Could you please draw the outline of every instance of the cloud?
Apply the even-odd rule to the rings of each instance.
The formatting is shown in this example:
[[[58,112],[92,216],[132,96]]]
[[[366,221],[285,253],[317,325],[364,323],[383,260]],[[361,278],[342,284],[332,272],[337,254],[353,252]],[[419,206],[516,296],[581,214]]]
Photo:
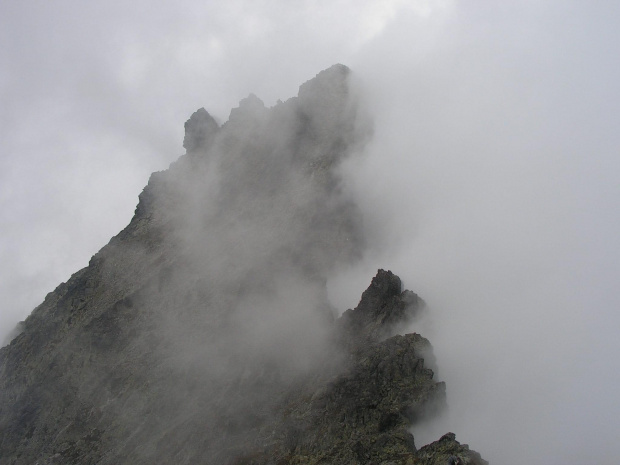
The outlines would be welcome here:
[[[0,79],[2,106],[0,113],[1,296],[0,327],[4,333],[60,282],[86,263],[91,255],[127,223],[150,172],[164,168],[182,152],[183,122],[196,108],[204,106],[222,122],[239,100],[253,91],[269,105],[294,95],[300,83],[336,61],[353,67],[375,119],[375,137],[363,162],[347,167],[348,187],[364,208],[366,228],[375,245],[359,268],[344,270],[329,284],[332,297],[340,307],[352,307],[377,267],[390,268],[429,303],[432,311],[419,329],[434,343],[440,378],[447,381],[450,414],[442,424],[495,463],[558,461],[581,463],[587,450],[589,460],[607,464],[619,452],[612,434],[619,429],[615,396],[618,386],[617,338],[618,210],[618,60],[617,6],[604,2],[504,2],[500,4],[395,1],[375,2],[186,2],[172,6],[111,2],[94,6],[68,0],[51,4],[29,1],[0,6]]]
[[[387,49],[409,37],[405,22],[397,21],[380,41],[373,44],[369,85],[377,93],[370,96],[377,122],[375,138],[364,165],[351,165],[355,195],[364,203],[367,222],[378,239],[372,261],[379,257],[429,302],[432,316],[420,329],[435,345],[440,378],[447,380],[450,412],[437,430],[453,429],[464,440],[479,448],[492,462],[513,463],[556,459],[578,464],[588,443],[600,443],[610,429],[581,421],[581,415],[610,419],[611,398],[572,397],[578,391],[583,395],[589,382],[604,391],[617,381],[609,373],[618,371],[607,328],[616,326],[617,293],[607,283],[617,275],[617,207],[612,205],[619,191],[612,179],[620,170],[614,150],[619,138],[609,124],[607,98],[616,101],[616,66],[598,55],[613,33],[610,24],[582,23],[580,33],[572,30],[578,15],[593,14],[573,6],[556,18],[557,4],[525,8],[503,6],[483,11],[464,7],[451,17],[424,57],[404,62],[386,58]],[[596,452],[604,463],[616,448],[607,445]],[[421,431],[418,437],[433,438]]]

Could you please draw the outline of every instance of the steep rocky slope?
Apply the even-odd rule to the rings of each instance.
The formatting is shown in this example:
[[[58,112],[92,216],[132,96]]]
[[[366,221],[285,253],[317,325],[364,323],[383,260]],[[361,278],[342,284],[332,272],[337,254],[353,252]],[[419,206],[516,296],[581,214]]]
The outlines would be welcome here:
[[[338,64],[301,86],[298,96],[268,109],[253,95],[242,101],[222,127],[202,108],[186,122],[185,154],[165,172],[154,173],[141,195],[133,220],[81,270],[48,295],[20,327],[21,332],[0,353],[0,464],[254,464],[447,463],[451,461],[479,464],[486,462],[449,435],[418,450],[407,427],[442,407],[446,389],[423,364],[431,345],[418,334],[397,335],[398,329],[423,306],[416,294],[402,290],[399,278],[381,269],[357,306],[337,319],[327,297],[325,281],[337,267],[355,262],[364,251],[362,219],[356,204],[341,191],[337,165],[360,148],[367,136],[359,130],[357,106],[349,91],[347,68]]]

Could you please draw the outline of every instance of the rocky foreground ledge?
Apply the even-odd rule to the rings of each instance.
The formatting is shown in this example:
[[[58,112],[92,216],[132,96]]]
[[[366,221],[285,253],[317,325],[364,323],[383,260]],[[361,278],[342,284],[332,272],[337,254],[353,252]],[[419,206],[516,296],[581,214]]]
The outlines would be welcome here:
[[[401,280],[390,271],[379,270],[355,309],[347,311],[333,323],[332,341],[341,352],[326,354],[320,365],[288,382],[274,373],[254,372],[244,387],[239,377],[229,377],[217,396],[208,400],[189,393],[197,413],[205,417],[181,416],[159,403],[145,409],[146,422],[169,422],[167,427],[149,432],[157,437],[148,463],[228,463],[235,465],[359,464],[376,465],[402,465],[487,464],[478,453],[459,443],[453,433],[447,433],[437,441],[418,449],[410,430],[412,425],[438,413],[445,404],[445,384],[433,380],[433,371],[425,367],[424,358],[432,355],[429,341],[417,333],[393,334],[423,308],[423,301],[411,291],[401,291]],[[13,405],[3,405],[1,430],[3,434],[0,464],[36,463],[43,464],[147,463],[148,449],[142,449],[128,437],[118,436],[129,418],[105,415],[106,404],[119,402],[130,409],[124,415],[135,415],[132,397],[138,395],[158,397],[164,402],[161,389],[169,381],[155,378],[138,381],[145,371],[137,368],[111,381],[117,384],[117,399],[80,399],[76,410],[76,399],[68,398],[70,392],[52,392],[68,385],[70,374],[57,373],[59,361],[55,359],[36,369],[48,373],[48,387],[38,385],[26,386]],[[7,374],[23,371],[12,365],[12,354],[18,347],[30,355],[37,350],[38,338],[22,333],[11,345],[0,352],[4,385],[2,393],[15,393],[16,378],[12,387],[7,385]],[[124,317],[118,314],[94,322],[88,329],[98,334],[111,333]],[[244,403],[243,394],[263,391],[262,399],[270,398],[268,408]],[[215,431],[221,441],[216,444],[201,436]],[[78,284],[70,282],[56,291],[58,300],[65,298],[64,289]],[[187,389],[186,380],[179,380],[178,388]],[[144,362],[157,366],[153,360],[145,357]],[[221,405],[222,402],[240,402],[236,405]],[[42,435],[46,431],[56,430],[54,435]],[[36,357],[22,357],[36,363]],[[121,336],[116,343],[125,346]],[[134,363],[126,357],[121,363]],[[12,441],[18,448],[9,450]],[[50,410],[57,415],[45,415]]]
[[[366,464],[371,465],[422,464],[426,465],[463,464],[483,465],[487,463],[478,453],[459,443],[453,433],[448,433],[435,442],[417,449],[409,427],[436,414],[445,406],[445,383],[433,381],[433,371],[424,366],[424,356],[432,356],[432,349],[428,340],[418,334],[392,335],[405,323],[411,320],[423,305],[423,301],[411,291],[401,291],[401,280],[390,271],[379,270],[356,308],[345,312],[335,324],[339,341],[346,347],[347,359],[339,374],[330,376],[324,373],[303,385],[287,400],[280,413],[285,430],[281,434],[282,439],[268,449],[238,460],[236,464]]]

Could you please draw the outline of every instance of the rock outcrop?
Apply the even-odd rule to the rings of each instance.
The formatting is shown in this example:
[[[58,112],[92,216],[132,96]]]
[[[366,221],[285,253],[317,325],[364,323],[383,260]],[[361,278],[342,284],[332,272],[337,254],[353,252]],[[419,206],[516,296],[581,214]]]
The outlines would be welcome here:
[[[245,98],[222,127],[202,108],[186,122],[185,154],[165,172],[154,173],[140,197],[132,222],[93,257],[89,264],[51,292],[26,320],[10,344],[0,350],[0,464],[278,464],[437,464],[458,458],[462,463],[483,464],[481,457],[448,435],[418,450],[408,427],[443,407],[446,388],[423,363],[430,354],[430,343],[419,334],[397,334],[424,305],[415,293],[403,291],[399,277],[380,269],[356,308],[338,318],[327,298],[325,282],[338,266],[354,263],[365,250],[361,213],[340,187],[337,165],[356,150],[364,136],[356,126],[357,105],[348,93],[348,68],[338,64],[301,86],[299,96],[268,109],[255,95]]]

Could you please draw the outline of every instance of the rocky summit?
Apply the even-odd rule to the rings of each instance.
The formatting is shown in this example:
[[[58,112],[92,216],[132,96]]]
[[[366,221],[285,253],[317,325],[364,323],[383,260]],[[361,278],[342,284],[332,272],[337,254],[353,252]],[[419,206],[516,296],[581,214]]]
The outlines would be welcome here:
[[[430,342],[418,334],[399,334],[425,306],[415,293],[403,290],[400,279],[389,271],[379,270],[356,308],[340,314],[329,302],[325,283],[340,268],[353,265],[364,255],[366,240],[361,211],[342,187],[338,166],[361,149],[369,134],[349,85],[349,68],[336,64],[301,86],[297,96],[268,109],[254,94],[243,100],[222,126],[203,108],[194,113],[185,124],[184,154],[168,170],[153,174],[141,195],[132,221],[91,259],[89,264],[51,292],[14,333],[11,342],[0,350],[0,465],[103,464],[225,464],[234,465],[353,464],[486,464],[479,454],[458,443],[452,432],[421,448],[411,433],[411,427],[445,408],[445,386],[423,362],[432,356]]]

